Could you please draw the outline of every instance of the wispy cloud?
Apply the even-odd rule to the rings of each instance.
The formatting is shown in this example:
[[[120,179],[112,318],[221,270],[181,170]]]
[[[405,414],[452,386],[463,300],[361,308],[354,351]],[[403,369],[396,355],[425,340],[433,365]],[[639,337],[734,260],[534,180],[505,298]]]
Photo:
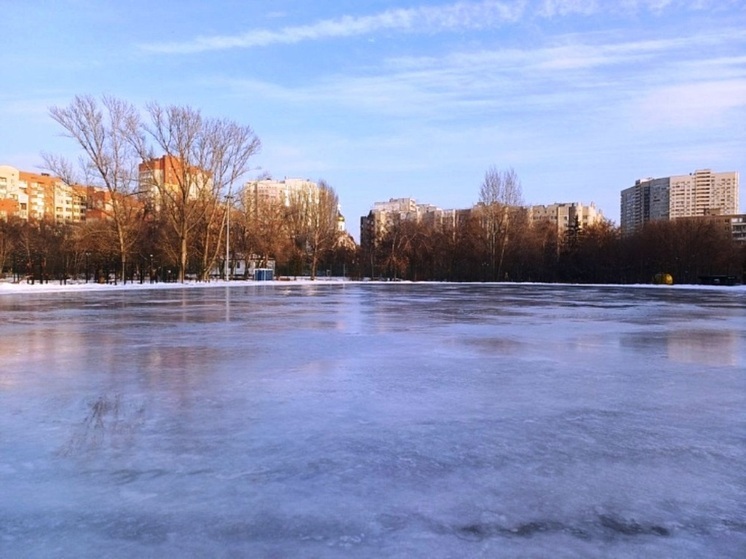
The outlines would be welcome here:
[[[716,34],[643,40],[619,40],[594,34],[592,38],[558,37],[549,44],[524,49],[504,48],[462,51],[436,57],[402,57],[390,59],[360,75],[328,75],[313,82],[306,82],[302,88],[252,79],[225,79],[221,84],[239,94],[247,94],[295,106],[314,106],[347,107],[353,111],[407,119],[457,120],[469,114],[522,110],[583,110],[594,99],[605,104],[621,98],[641,99],[647,92],[694,82],[702,75],[717,75],[721,79],[740,80],[744,75],[743,57],[700,57],[699,52],[707,45],[737,40],[737,31],[722,29]],[[728,102],[712,104],[717,110],[729,110],[737,100],[737,89],[726,90]],[[664,92],[650,97],[644,110],[666,101]]]
[[[735,109],[746,109],[746,77],[741,79],[696,81],[658,88],[648,92],[641,100],[639,109],[644,118],[640,121],[650,128],[662,126],[678,128],[698,128],[708,124],[715,126],[721,123],[717,121]]]
[[[206,37],[198,37],[191,41],[170,43],[156,43],[143,45],[143,49],[154,52],[186,54],[207,51],[268,46],[275,44],[289,44],[324,39],[366,35],[383,30],[399,30],[404,31],[419,30],[434,31],[481,28],[514,21],[521,17],[525,8],[525,1],[509,2],[488,0],[480,2],[463,2],[437,7],[424,6],[413,8],[388,10],[377,14],[361,16],[346,16],[323,20],[307,25],[285,27],[278,30],[256,29],[237,35],[222,35]]]
[[[437,32],[494,28],[532,17],[545,18],[565,17],[572,15],[588,16],[604,10],[611,11],[608,6],[614,4],[595,0],[483,0],[478,2],[462,1],[444,5],[394,9],[370,15],[355,16],[347,15],[336,18],[321,20],[307,25],[289,26],[278,29],[253,29],[241,34],[227,35],[199,36],[191,40],[182,42],[151,43],[140,46],[144,51],[159,53],[184,54],[242,48],[264,47],[277,44],[293,44],[309,41],[368,35],[385,30],[396,30],[402,32]],[[624,0],[621,10],[628,11],[660,13],[669,7],[682,4],[692,6],[691,2],[680,0]],[[697,9],[704,9],[711,4],[711,0],[701,0],[693,6]]]

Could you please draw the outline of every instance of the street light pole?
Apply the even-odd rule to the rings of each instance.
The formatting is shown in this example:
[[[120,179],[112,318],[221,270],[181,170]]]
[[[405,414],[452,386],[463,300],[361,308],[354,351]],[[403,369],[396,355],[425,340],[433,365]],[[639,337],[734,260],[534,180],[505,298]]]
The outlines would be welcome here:
[[[228,282],[230,278],[229,275],[230,271],[229,267],[230,249],[230,214],[231,204],[233,197],[230,193],[226,197],[226,244],[225,267],[225,278]]]

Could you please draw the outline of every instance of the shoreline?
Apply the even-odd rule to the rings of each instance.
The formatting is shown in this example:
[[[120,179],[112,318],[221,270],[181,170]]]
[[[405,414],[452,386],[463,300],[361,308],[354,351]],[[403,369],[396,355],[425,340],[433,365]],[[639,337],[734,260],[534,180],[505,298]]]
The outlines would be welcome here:
[[[111,283],[106,284],[78,281],[60,284],[58,280],[53,280],[48,283],[31,283],[23,282],[15,283],[9,280],[0,280],[0,296],[36,293],[69,293],[127,291],[133,290],[194,289],[224,288],[254,286],[329,285],[422,285],[503,287],[508,286],[576,287],[595,288],[616,288],[676,290],[695,290],[729,292],[746,292],[746,285],[725,286],[721,285],[685,284],[664,285],[648,284],[588,284],[566,283],[514,282],[438,282],[430,281],[414,282],[410,281],[352,280],[344,278],[317,278],[313,280],[305,277],[265,281],[241,280],[214,280],[206,282],[197,281],[158,283],[145,282]]]

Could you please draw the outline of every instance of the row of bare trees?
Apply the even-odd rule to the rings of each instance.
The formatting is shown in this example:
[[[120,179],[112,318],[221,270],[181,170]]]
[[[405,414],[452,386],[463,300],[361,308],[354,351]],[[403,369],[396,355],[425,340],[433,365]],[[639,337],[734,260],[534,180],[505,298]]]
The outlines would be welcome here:
[[[356,271],[357,247],[349,236],[338,230],[337,196],[330,186],[322,182],[318,188],[295,193],[284,203],[253,198],[250,188],[238,188],[235,198],[219,204],[220,219],[210,220],[209,213],[192,225],[194,233],[186,250],[189,257],[184,265],[188,277],[206,279],[210,273],[222,275],[229,261],[231,277],[237,277],[236,264],[249,257],[257,257],[260,268],[273,262],[280,275],[309,275],[314,279],[321,271],[338,275],[354,275]],[[128,228],[126,262],[122,263],[120,237],[113,219],[100,219],[64,224],[50,220],[25,220],[15,217],[0,221],[0,273],[12,274],[16,280],[40,281],[61,280],[74,277],[94,281],[180,281],[179,270],[181,240],[169,216],[141,205],[126,224]],[[226,217],[230,210],[230,241],[225,244]],[[249,270],[245,267],[240,272],[246,277]]]
[[[232,215],[237,225],[231,229],[231,249],[237,252],[252,251],[266,261],[276,260],[278,273],[290,276],[330,269],[336,275],[396,278],[418,281],[493,281],[499,267],[501,280],[588,283],[648,283],[659,272],[670,273],[677,283],[698,283],[703,275],[731,275],[742,281],[746,262],[746,246],[734,243],[718,220],[703,218],[653,222],[634,235],[623,237],[611,223],[605,222],[559,236],[553,223],[529,224],[517,211],[508,241],[495,244],[484,229],[484,217],[474,210],[452,224],[401,221],[393,225],[371,253],[361,254],[359,248],[346,242],[320,240],[321,231],[311,231],[306,225],[294,230],[290,206],[278,206],[275,213],[256,213],[237,206]],[[129,251],[127,267],[122,275],[117,236],[111,223],[103,220],[68,225],[12,219],[0,222],[0,270],[31,281],[52,280],[75,276],[92,280],[164,281],[178,280],[176,255],[169,251],[176,239],[168,239],[170,228],[163,218],[147,222]],[[203,247],[199,243],[189,249],[194,256],[186,268],[196,274],[201,262]],[[493,254],[499,257],[494,269],[491,259]]]
[[[440,221],[392,220],[381,238],[368,246],[361,258],[363,275],[412,280],[576,282],[581,283],[650,283],[656,273],[669,273],[679,283],[698,283],[703,276],[726,275],[742,280],[746,263],[746,247],[734,242],[728,228],[717,218],[696,218],[652,222],[636,234],[623,237],[617,227],[606,221],[584,228],[576,221],[561,236],[552,222],[532,223],[523,205],[520,181],[512,169],[502,171],[492,166],[486,173],[480,189],[479,203],[472,209],[457,213],[455,220]]]
[[[699,283],[703,276],[726,275],[743,282],[746,268],[746,245],[734,242],[721,223],[715,219],[695,218],[652,223],[634,235],[622,237],[618,229],[608,222],[593,225],[563,237],[557,234],[555,225],[549,222],[531,225],[527,220],[514,219],[510,227],[510,237],[494,234],[484,228],[484,219],[476,211],[452,226],[411,221],[403,221],[393,224],[371,251],[361,256],[363,275],[393,279],[455,281],[522,281],[589,283],[650,283],[657,272],[670,273],[677,283]]]

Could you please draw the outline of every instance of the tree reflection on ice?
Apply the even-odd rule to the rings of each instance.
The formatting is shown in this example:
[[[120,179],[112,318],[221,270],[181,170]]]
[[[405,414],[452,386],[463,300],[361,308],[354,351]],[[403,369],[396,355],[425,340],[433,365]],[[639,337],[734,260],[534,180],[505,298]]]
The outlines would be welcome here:
[[[144,412],[144,405],[130,411],[129,407],[123,405],[121,396],[117,394],[113,396],[103,395],[91,402],[86,402],[87,415],[83,420],[74,430],[68,441],[62,447],[58,453],[62,456],[82,456],[89,452],[99,450],[120,450],[133,444],[133,438],[136,430],[142,424]]]

